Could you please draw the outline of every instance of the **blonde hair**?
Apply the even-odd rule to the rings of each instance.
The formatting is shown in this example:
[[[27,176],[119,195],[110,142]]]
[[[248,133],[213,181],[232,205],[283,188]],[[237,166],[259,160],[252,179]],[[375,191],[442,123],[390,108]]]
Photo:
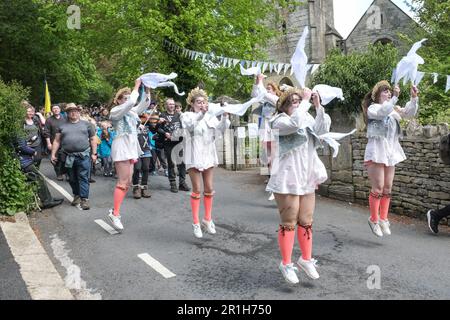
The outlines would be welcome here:
[[[280,97],[282,93],[280,90],[278,85],[274,82],[269,82],[266,84],[266,88],[267,86],[271,86],[276,96]]]
[[[35,110],[35,109],[27,100],[23,100],[21,103],[22,106],[26,109],[33,109],[34,112]]]
[[[206,92],[198,87],[195,88],[190,91],[186,100],[187,104],[191,106],[193,105],[195,101],[198,97],[203,97],[207,102],[208,100],[208,96]]]
[[[129,87],[125,87],[120,89],[119,89],[115,96],[113,100],[114,105],[118,105],[119,104],[118,101],[119,100],[122,98],[123,98],[123,96],[131,94],[131,89]]]

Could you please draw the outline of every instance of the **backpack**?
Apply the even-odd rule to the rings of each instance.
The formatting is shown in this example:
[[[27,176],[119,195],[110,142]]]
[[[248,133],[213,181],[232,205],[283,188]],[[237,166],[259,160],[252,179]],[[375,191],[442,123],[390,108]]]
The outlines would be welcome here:
[[[440,140],[440,145],[439,149],[440,153],[440,157],[443,163],[447,165],[450,165],[450,134],[446,134],[448,135],[442,137]]]

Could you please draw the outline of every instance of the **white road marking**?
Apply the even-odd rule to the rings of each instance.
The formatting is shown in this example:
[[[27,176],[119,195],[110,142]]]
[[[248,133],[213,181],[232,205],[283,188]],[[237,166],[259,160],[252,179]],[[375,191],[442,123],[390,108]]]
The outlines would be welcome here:
[[[147,253],[144,253],[136,255],[165,278],[171,278],[177,276],[165,267],[162,264],[152,257]]]
[[[112,235],[120,233],[114,229],[108,224],[101,219],[98,219],[94,221],[105,230]]]
[[[60,193],[70,202],[72,202],[74,198],[63,188],[57,184],[57,183],[52,180],[48,178],[39,171],[39,172],[41,175],[46,181],[49,184],[53,187]]]
[[[27,216],[23,213],[18,213],[15,215],[16,223],[4,222],[0,222],[0,227],[2,230],[16,262],[20,267],[20,272],[32,299],[35,300],[73,300],[74,298],[70,291],[65,286],[63,281],[29,224]]]
[[[67,276],[64,278],[66,287],[75,291],[75,295],[78,300],[101,300],[102,298],[99,293],[93,293],[95,290],[87,288],[86,282],[81,279],[81,271],[80,267],[74,264],[72,259],[68,255],[69,250],[65,249],[65,242],[60,239],[56,233],[50,237],[52,239],[51,246],[55,257],[67,271]]]

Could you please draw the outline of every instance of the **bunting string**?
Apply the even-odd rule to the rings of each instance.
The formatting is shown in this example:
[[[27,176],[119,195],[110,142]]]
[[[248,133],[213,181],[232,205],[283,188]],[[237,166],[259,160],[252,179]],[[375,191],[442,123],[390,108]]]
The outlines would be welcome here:
[[[204,64],[208,61],[218,61],[218,64],[223,67],[234,68],[239,64],[246,68],[256,67],[261,70],[261,74],[267,71],[270,73],[274,72],[280,75],[281,73],[284,75],[292,75],[293,73],[292,67],[290,63],[277,62],[271,61],[257,61],[227,57],[223,56],[217,56],[212,53],[205,53],[183,48],[167,40],[164,40],[164,44],[172,51],[184,57],[194,60],[200,59]],[[308,64],[308,70],[311,69],[315,72],[321,64]]]
[[[169,50],[176,53],[181,56],[194,60],[201,59],[202,63],[213,62],[223,67],[234,68],[239,64],[243,67],[248,68],[256,67],[260,69],[262,74],[266,72],[287,75],[292,75],[293,72],[291,63],[268,61],[250,60],[221,56],[217,56],[213,53],[205,53],[181,47],[167,40],[164,40],[164,45],[169,48]],[[425,75],[433,75],[433,84],[438,83],[438,78],[445,75],[434,72],[424,72],[418,71],[416,79],[414,80],[414,84],[418,85]],[[319,68],[321,64],[307,64],[307,70],[310,70],[311,75],[315,73]],[[447,93],[450,89],[450,75],[446,75],[447,79],[445,91]]]

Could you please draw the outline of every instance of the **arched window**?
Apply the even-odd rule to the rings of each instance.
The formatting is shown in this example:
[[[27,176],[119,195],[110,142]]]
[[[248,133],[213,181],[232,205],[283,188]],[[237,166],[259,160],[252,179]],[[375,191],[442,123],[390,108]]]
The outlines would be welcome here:
[[[294,86],[292,81],[287,77],[285,77],[281,79],[279,83],[279,86],[283,85],[284,84],[285,84],[292,87]]]
[[[374,43],[375,44],[381,43],[383,45],[390,44],[388,43],[393,44],[393,41],[391,39],[387,38],[379,38],[381,39],[377,39]]]

